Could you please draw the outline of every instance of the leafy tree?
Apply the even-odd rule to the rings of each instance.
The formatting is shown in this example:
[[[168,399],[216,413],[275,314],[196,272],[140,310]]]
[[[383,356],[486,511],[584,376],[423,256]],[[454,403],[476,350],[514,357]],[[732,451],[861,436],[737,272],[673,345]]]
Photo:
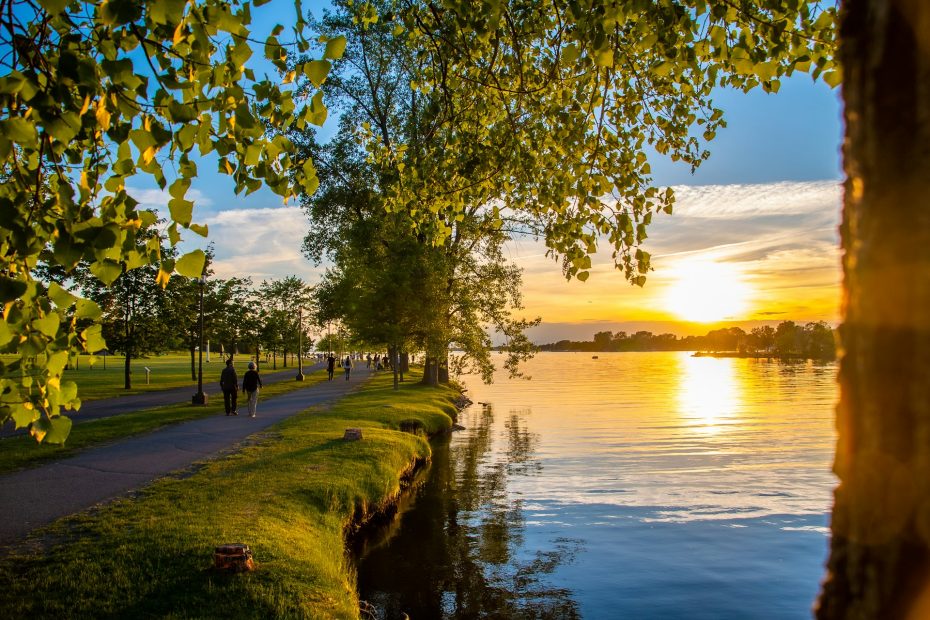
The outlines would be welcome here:
[[[756,351],[763,350],[770,350],[775,344],[776,334],[775,329],[767,325],[752,328],[747,339],[750,348]]]
[[[192,222],[193,203],[184,196],[198,170],[192,156],[217,153],[220,171],[233,176],[237,191],[254,191],[263,184],[285,197],[295,193],[297,186],[312,192],[316,181],[312,163],[294,157],[293,147],[284,135],[267,133],[266,128],[304,127],[308,122],[321,123],[326,111],[319,98],[298,110],[292,95],[268,78],[258,79],[246,64],[252,54],[249,28],[252,4],[238,0],[114,0],[99,3],[76,0],[8,0],[0,14],[0,161],[0,302],[5,306],[0,331],[0,352],[15,354],[16,360],[0,362],[0,424],[11,418],[17,427],[29,426],[37,439],[64,440],[70,423],[57,417],[61,406],[79,406],[75,389],[59,380],[70,351],[102,349],[99,324],[78,331],[76,319],[97,319],[100,309],[53,284],[47,290],[30,276],[41,255],[67,272],[86,259],[94,276],[106,285],[142,265],[157,265],[157,280],[164,285],[172,272],[199,277],[205,256],[199,249],[175,259],[161,255],[162,239],[154,237],[140,250],[139,233],[155,224],[155,214],[141,209],[127,190],[127,180],[142,173],[170,192],[170,222],[161,233],[174,247],[183,228],[205,236],[208,229]],[[277,28],[264,44],[264,56],[284,70],[286,53]],[[329,61],[313,60],[294,67],[318,83],[325,77]],[[308,49],[298,0],[295,46],[299,52]],[[333,41],[326,54],[338,56],[340,44]],[[165,174],[165,160],[171,160],[173,180]]]
[[[168,344],[166,334],[172,333],[174,329],[170,322],[170,296],[157,281],[158,268],[152,264],[133,269],[122,263],[123,271],[114,282],[106,284],[91,273],[87,273],[80,283],[81,290],[85,297],[95,302],[102,312],[101,320],[103,336],[109,348],[124,355],[124,386],[126,390],[132,388],[131,371],[132,360],[144,355],[165,350]],[[161,253],[166,257],[175,254],[172,248],[161,248]],[[157,238],[152,231],[148,238]],[[140,240],[147,242],[146,235]]]
[[[673,210],[674,193],[653,185],[647,156],[650,148],[696,167],[709,155],[703,145],[724,125],[723,112],[712,104],[711,93],[716,86],[778,91],[781,77],[803,70],[837,85],[841,76],[833,60],[835,8],[801,0],[671,0],[667,2],[618,2],[546,0],[529,4],[515,0],[430,2],[409,0],[397,3],[333,3],[363,28],[357,39],[371,44],[363,56],[350,53],[343,62],[358,62],[357,81],[371,81],[384,58],[401,65],[409,79],[386,82],[382,97],[369,101],[364,110],[375,118],[362,125],[366,150],[393,181],[382,189],[387,210],[408,213],[427,237],[438,241],[453,235],[454,224],[479,200],[493,207],[492,221],[501,227],[513,221],[543,237],[553,255],[562,258],[565,274],[586,280],[598,243],[608,242],[616,264],[634,284],[644,284],[651,256],[641,247],[654,214]],[[399,105],[423,115],[416,127],[389,121],[385,109]]]
[[[312,287],[298,277],[292,275],[280,280],[263,281],[258,290],[257,297],[261,307],[259,318],[260,341],[276,356],[279,349],[284,353],[284,367],[287,367],[287,354],[297,352],[298,344],[298,333],[303,330],[302,338],[306,350],[310,341],[308,330],[310,315],[313,306]],[[305,321],[301,327],[298,319],[302,317]]]

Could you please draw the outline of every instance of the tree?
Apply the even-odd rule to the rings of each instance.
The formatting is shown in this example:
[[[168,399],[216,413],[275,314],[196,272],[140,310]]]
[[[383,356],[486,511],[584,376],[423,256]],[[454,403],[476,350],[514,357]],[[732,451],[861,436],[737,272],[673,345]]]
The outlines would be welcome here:
[[[842,11],[840,59],[844,69],[844,166],[846,177],[841,235],[843,251],[843,322],[840,328],[840,399],[837,411],[838,442],[834,470],[840,481],[835,493],[828,571],[816,612],[819,619],[929,617],[927,572],[930,568],[930,532],[927,508],[930,497],[930,381],[930,338],[927,310],[930,305],[930,221],[927,217],[927,198],[930,182],[930,115],[928,33],[930,6],[926,2],[882,0],[846,0]]]
[[[440,240],[452,235],[453,225],[480,197],[493,207],[492,220],[501,226],[515,221],[543,237],[553,255],[561,259],[566,275],[586,279],[599,242],[610,245],[615,263],[633,283],[643,285],[651,257],[641,246],[654,213],[671,212],[675,194],[652,184],[647,152],[650,148],[696,167],[709,155],[701,140],[711,140],[725,121],[711,100],[712,88],[722,85],[778,91],[781,76],[808,70],[835,85],[841,78],[832,58],[835,8],[822,8],[819,2],[772,0],[686,0],[606,3],[593,0],[479,3],[466,1],[441,3],[410,0],[401,3],[339,3],[362,27],[361,39],[389,39],[387,49],[402,43],[406,52],[394,56],[411,74],[407,83],[397,83],[369,108],[377,117],[389,103],[423,111],[425,121],[406,133],[395,131],[405,125],[369,122],[360,133],[370,155],[394,180],[383,191],[387,210],[408,213],[428,237]]]
[[[233,176],[237,191],[253,191],[264,184],[283,196],[293,195],[298,186],[311,193],[316,182],[312,163],[295,157],[292,145],[283,135],[266,132],[266,128],[304,127],[308,122],[322,123],[326,111],[319,97],[299,110],[291,94],[267,78],[257,79],[249,68],[251,3],[237,0],[114,0],[100,3],[75,0],[7,0],[0,11],[0,155],[0,301],[5,306],[0,329],[0,353],[14,354],[16,360],[0,362],[0,424],[11,418],[17,427],[29,427],[36,440],[64,441],[71,423],[58,417],[61,406],[76,407],[80,403],[73,385],[59,379],[70,352],[103,348],[99,324],[78,331],[79,321],[98,318],[100,309],[55,284],[46,289],[30,276],[40,257],[69,273],[84,259],[97,279],[108,285],[125,273],[149,264],[157,266],[157,280],[164,285],[172,272],[199,277],[205,254],[197,249],[175,260],[161,255],[162,236],[175,246],[183,227],[204,236],[208,229],[192,222],[193,203],[184,197],[197,169],[191,155],[217,152],[220,171]],[[155,214],[140,208],[127,189],[127,179],[144,173],[170,192],[170,223],[140,251],[139,232],[155,224]],[[265,42],[264,56],[284,71],[286,54],[277,29]],[[326,76],[328,60],[312,60],[295,67],[318,84]],[[295,47],[302,52],[308,48],[298,0]],[[338,57],[341,43],[335,40],[325,54]],[[166,160],[173,161],[173,181],[164,173]]]
[[[298,346],[298,333],[303,330],[302,338],[305,345],[308,341],[307,322],[301,327],[297,318],[309,319],[313,305],[312,292],[313,288],[298,277],[292,275],[280,280],[263,281],[257,293],[261,308],[259,319],[262,343],[276,356],[277,350],[282,350],[284,357],[284,367],[287,367],[287,352],[296,353]]]
[[[164,350],[167,344],[166,334],[175,331],[170,322],[170,296],[157,282],[157,267],[149,265],[129,270],[124,262],[123,272],[114,282],[106,284],[88,272],[80,285],[84,296],[96,303],[101,310],[102,333],[109,348],[124,354],[124,389],[132,388],[131,367],[132,360],[146,354]],[[162,248],[161,252],[166,256],[174,254],[173,249]],[[141,241],[147,241],[144,235]]]

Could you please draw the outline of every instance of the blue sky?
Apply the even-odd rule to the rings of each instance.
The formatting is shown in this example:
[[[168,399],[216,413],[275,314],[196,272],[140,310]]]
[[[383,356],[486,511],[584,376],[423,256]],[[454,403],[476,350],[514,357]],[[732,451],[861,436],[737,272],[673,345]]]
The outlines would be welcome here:
[[[596,257],[591,279],[587,283],[565,282],[556,263],[543,259],[540,244],[517,242],[509,249],[511,258],[525,269],[526,315],[541,315],[545,324],[533,335],[540,343],[562,337],[589,338],[595,330],[641,328],[682,333],[705,332],[707,325],[686,325],[663,296],[674,286],[676,276],[688,261],[709,260],[732,265],[734,277],[752,288],[752,308],[727,320],[771,321],[781,318],[836,321],[838,313],[839,269],[838,236],[841,126],[839,92],[800,74],[784,81],[778,94],[721,90],[714,95],[716,105],[724,109],[728,125],[709,146],[712,156],[692,175],[689,168],[657,155],[650,161],[656,184],[675,186],[679,199],[675,215],[655,219],[646,248],[653,253],[655,270],[645,288],[630,287],[612,267],[606,254]],[[321,273],[300,256],[300,242],[307,225],[299,209],[264,189],[248,196],[235,196],[231,179],[216,172],[216,162],[209,157],[199,166],[201,173],[188,195],[195,200],[194,221],[208,223],[217,254],[216,271],[222,277],[251,275],[254,281],[296,274],[313,283]],[[286,20],[293,12],[293,3],[277,0],[254,11],[256,36],[260,41],[276,20]],[[152,186],[131,185],[137,198],[147,205],[164,207],[164,195]],[[206,245],[200,238],[188,233],[185,245]]]

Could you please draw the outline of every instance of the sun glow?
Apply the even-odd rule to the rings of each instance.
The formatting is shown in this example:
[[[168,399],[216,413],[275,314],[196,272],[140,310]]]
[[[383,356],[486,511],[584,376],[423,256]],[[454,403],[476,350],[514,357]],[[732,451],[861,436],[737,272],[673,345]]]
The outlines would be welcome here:
[[[730,319],[742,319],[749,307],[751,289],[743,280],[743,276],[737,267],[730,264],[710,261],[696,261],[680,264],[675,271],[675,280],[668,289],[665,300],[667,309],[684,320],[695,322],[707,323]]]

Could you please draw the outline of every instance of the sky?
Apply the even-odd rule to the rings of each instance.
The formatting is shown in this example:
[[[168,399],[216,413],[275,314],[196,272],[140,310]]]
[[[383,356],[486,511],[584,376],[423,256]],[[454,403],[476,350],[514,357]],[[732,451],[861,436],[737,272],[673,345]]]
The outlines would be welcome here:
[[[746,328],[785,320],[838,322],[841,273],[838,232],[841,205],[840,166],[841,118],[839,92],[800,74],[784,81],[778,94],[721,90],[714,97],[717,106],[723,108],[728,125],[709,146],[711,157],[696,172],[656,154],[650,160],[656,184],[674,186],[677,198],[674,214],[654,217],[644,248],[654,256],[645,288],[631,286],[612,265],[608,251],[599,252],[587,282],[566,281],[557,263],[545,257],[543,244],[524,240],[510,243],[507,249],[510,258],[524,269],[524,317],[542,317],[542,324],[529,334],[537,344],[564,339],[591,339],[596,331],[652,331],[656,333],[699,334],[726,324]],[[207,224],[217,257],[213,267],[218,277],[251,276],[253,282],[295,274],[314,284],[322,272],[300,255],[300,243],[308,225],[299,207],[285,204],[271,192],[263,189],[246,197],[235,195],[231,178],[216,173],[216,163],[207,159],[187,196],[195,202],[194,221]],[[164,210],[168,197],[156,188],[130,185],[130,191],[142,204]],[[278,11],[264,12],[257,10],[257,31],[268,27],[270,18],[284,19]],[[184,247],[205,247],[207,242],[188,232]]]

